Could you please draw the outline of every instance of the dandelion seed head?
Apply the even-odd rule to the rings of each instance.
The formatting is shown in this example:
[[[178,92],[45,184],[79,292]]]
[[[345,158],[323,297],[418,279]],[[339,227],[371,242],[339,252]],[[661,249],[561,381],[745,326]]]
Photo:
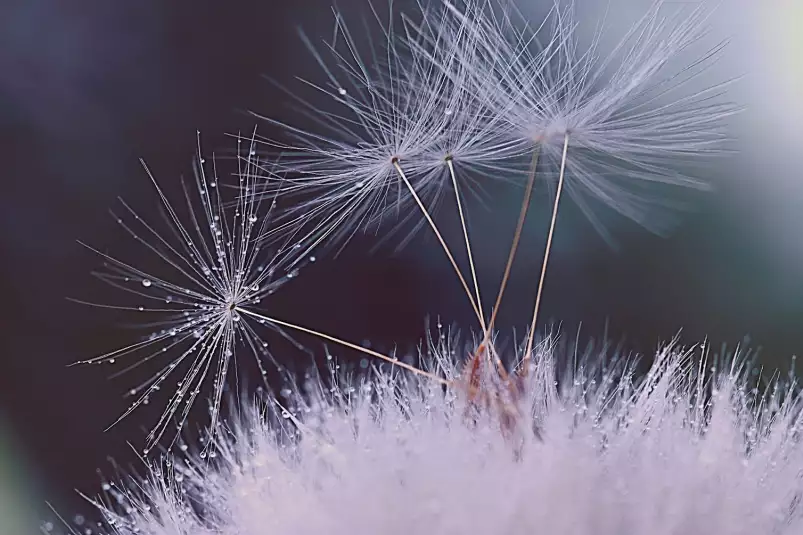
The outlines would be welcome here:
[[[112,489],[121,498],[100,504],[108,525],[106,532],[118,535],[238,534],[285,533],[504,533],[559,532],[571,535],[639,533],[672,534],[796,534],[803,525],[799,476],[803,458],[799,447],[801,403],[794,385],[777,383],[754,397],[743,369],[737,363],[711,375],[692,363],[689,353],[672,347],[659,352],[646,375],[636,377],[631,363],[590,354],[566,369],[547,345],[536,350],[525,396],[519,400],[521,412],[540,432],[523,430],[514,440],[502,436],[493,413],[469,411],[462,393],[382,370],[363,381],[327,380],[331,388],[313,379],[302,389],[290,385],[267,407],[248,406],[217,435],[215,447],[152,464],[146,482]],[[449,345],[440,344],[429,363],[448,376],[459,376]]]
[[[705,19],[702,9],[675,20],[659,15],[660,0],[607,57],[600,53],[597,39],[585,50],[578,45],[572,11],[556,6],[542,25],[516,25],[511,12],[484,0],[446,1],[433,8],[419,4],[421,19],[406,19],[401,33],[389,22],[382,25],[384,40],[365,55],[338,13],[328,60],[303,36],[327,80],[307,83],[337,109],[321,109],[300,98],[296,102],[317,127],[305,128],[274,120],[293,141],[264,140],[269,147],[285,152],[265,191],[240,172],[239,197],[229,211],[223,210],[216,178],[196,180],[204,217],[191,211],[192,226],[183,226],[169,203],[164,204],[186,254],[170,261],[177,249],[161,238],[150,249],[194,283],[181,285],[106,257],[141,297],[152,296],[176,314],[145,343],[97,358],[105,363],[154,343],[152,358],[182,343],[190,347],[150,382],[133,390],[146,405],[182,360],[192,363],[151,438],[160,438],[169,419],[177,415],[180,429],[208,371],[213,372],[212,433],[195,448],[150,466],[147,481],[105,489],[113,499],[99,504],[113,535],[255,535],[263,533],[429,533],[704,534],[798,533],[803,527],[800,432],[803,406],[794,384],[776,383],[765,391],[739,365],[711,370],[692,364],[692,352],[669,346],[659,351],[646,375],[638,375],[632,361],[589,354],[562,371],[553,345],[527,346],[527,371],[510,373],[493,364],[499,354],[493,323],[503,289],[486,324],[459,192],[476,178],[521,176],[522,156],[533,163],[505,278],[512,263],[541,155],[552,167],[560,157],[560,181],[592,217],[583,196],[608,204],[638,222],[647,212],[637,192],[638,182],[688,186],[699,182],[672,171],[669,163],[705,153],[723,138],[720,122],[733,108],[708,102],[719,86],[684,97],[666,96],[696,73],[703,61],[671,71],[672,60],[699,39]],[[336,242],[391,215],[430,223],[462,282],[483,330],[483,342],[464,352],[441,332],[419,370],[409,365],[412,355],[386,356],[360,345],[255,313],[252,308],[298,271],[278,260],[258,261],[264,242],[251,237],[271,235],[253,205],[267,198],[280,199],[279,184],[289,196],[314,194],[289,209],[280,229],[303,241],[291,248],[294,258],[316,259],[309,252],[320,243]],[[256,331],[261,326],[287,326],[381,359],[368,379],[343,379],[334,356],[327,352],[332,378],[287,385],[263,407],[248,402],[234,418],[222,423],[218,415],[227,367],[241,346],[259,358],[269,345]],[[474,285],[473,292],[430,216],[445,188],[454,189]],[[535,331],[541,288],[539,283],[530,334]],[[557,194],[547,244],[551,244],[559,198]],[[245,163],[259,161],[252,142]],[[405,210],[413,202],[422,213]],[[399,375],[398,367],[418,375]]]

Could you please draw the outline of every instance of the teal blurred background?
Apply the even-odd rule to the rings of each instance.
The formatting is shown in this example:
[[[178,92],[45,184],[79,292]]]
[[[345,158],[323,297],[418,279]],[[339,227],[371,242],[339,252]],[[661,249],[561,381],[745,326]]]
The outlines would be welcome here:
[[[45,507],[40,495],[34,491],[35,485],[32,481],[33,476],[27,468],[27,460],[23,455],[12,429],[8,425],[1,412],[0,414],[0,532],[4,535],[11,535],[33,533],[33,529],[39,524],[44,514]]]

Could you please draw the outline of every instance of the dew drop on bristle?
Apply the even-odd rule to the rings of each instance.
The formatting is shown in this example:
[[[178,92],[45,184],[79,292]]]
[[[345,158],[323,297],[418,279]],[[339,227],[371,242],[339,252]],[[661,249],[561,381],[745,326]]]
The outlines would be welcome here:
[[[143,279],[142,282],[141,282],[144,287],[149,287],[153,284],[152,283],[149,279]]]

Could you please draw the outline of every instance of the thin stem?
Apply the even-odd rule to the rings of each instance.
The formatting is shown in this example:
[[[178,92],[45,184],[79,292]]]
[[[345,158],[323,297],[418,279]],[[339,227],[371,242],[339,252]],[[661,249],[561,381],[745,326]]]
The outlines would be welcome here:
[[[249,310],[238,307],[236,310],[241,313],[246,314],[259,320],[263,320],[273,324],[309,334],[335,343],[385,361],[421,376],[426,377],[441,384],[449,386],[451,382],[436,375],[432,374],[393,358],[361,346],[335,337],[318,331],[263,315]]]
[[[482,313],[483,309],[478,282],[467,226],[463,210],[454,166],[452,158],[447,158],[446,161],[450,174],[452,180],[455,197],[465,241],[466,248],[474,287],[477,307],[481,313],[480,320],[483,333],[487,331]]]
[[[568,147],[569,141],[569,134],[567,133],[564,138],[562,157],[559,177],[550,226],[546,246],[533,314],[529,331],[527,344],[522,363],[523,367],[523,373],[527,373],[532,350],[533,343],[544,283],[556,222],[564,181]]]
[[[455,260],[450,250],[431,216],[403,171],[398,161],[394,159],[393,164],[400,177],[405,184],[435,234],[457,275],[461,283],[473,309],[481,325],[484,325],[484,319],[474,300],[472,293]]]
[[[484,339],[480,347],[484,347],[489,341],[492,330],[510,274],[513,261],[515,257],[525,221],[529,206],[534,186],[536,170],[540,149],[536,148],[533,154],[529,175],[521,207],[519,218],[500,287]]]

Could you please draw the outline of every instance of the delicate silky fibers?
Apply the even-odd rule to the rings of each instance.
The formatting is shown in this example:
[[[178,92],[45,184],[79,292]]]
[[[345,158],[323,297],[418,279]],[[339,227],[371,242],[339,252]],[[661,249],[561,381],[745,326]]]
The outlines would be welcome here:
[[[515,435],[502,433],[493,412],[473,410],[459,390],[444,390],[431,381],[380,371],[369,381],[326,388],[316,381],[309,384],[304,395],[284,393],[280,407],[265,411],[250,406],[203,454],[154,467],[148,483],[115,487],[116,505],[105,510],[112,534],[120,535],[411,534],[511,534],[560,533],[568,535],[704,535],[792,535],[803,529],[800,501],[803,452],[799,446],[800,400],[789,387],[777,384],[765,394],[755,395],[736,366],[714,372],[694,366],[689,354],[668,348],[658,353],[648,374],[636,381],[631,368],[621,363],[592,366],[594,354],[568,374],[560,374],[549,349],[537,349],[519,406],[521,418]],[[440,357],[441,372],[451,377],[457,370]]]

